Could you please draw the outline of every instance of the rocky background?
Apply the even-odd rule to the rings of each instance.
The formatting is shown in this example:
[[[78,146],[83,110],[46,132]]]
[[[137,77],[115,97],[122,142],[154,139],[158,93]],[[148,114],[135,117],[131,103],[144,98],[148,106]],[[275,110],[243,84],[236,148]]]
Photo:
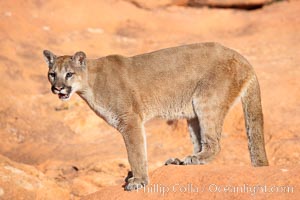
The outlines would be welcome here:
[[[300,2],[296,0],[283,1],[261,0],[159,0],[123,0],[53,1],[35,0],[18,1],[0,1],[0,193],[0,199],[116,199],[141,198],[156,199],[160,197],[171,199],[195,199],[201,197],[208,199],[274,198],[281,199],[300,199],[300,183],[299,179],[300,165],[300,68]],[[171,157],[183,157],[192,153],[192,147],[187,130],[185,121],[178,121],[168,125],[165,120],[152,120],[146,124],[151,184],[172,185],[176,184],[185,185],[190,183],[205,191],[191,192],[170,192],[163,195],[158,192],[124,192],[122,186],[129,167],[125,148],[120,134],[95,115],[81,99],[75,95],[69,102],[63,103],[50,92],[50,85],[47,80],[47,68],[42,55],[42,50],[48,49],[59,55],[72,54],[80,50],[85,52],[90,59],[113,54],[129,56],[178,45],[208,41],[215,41],[239,51],[253,64],[260,82],[265,122],[265,138],[270,167],[251,168],[242,112],[240,103],[233,107],[227,117],[223,128],[221,153],[213,162],[204,166],[163,166],[164,161]],[[242,185],[293,186],[293,192],[228,193],[207,191],[210,184],[238,186]]]

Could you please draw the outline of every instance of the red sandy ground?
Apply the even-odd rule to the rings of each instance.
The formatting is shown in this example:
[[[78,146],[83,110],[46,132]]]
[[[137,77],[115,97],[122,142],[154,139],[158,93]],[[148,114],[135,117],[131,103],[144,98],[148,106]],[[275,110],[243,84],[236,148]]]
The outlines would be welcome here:
[[[235,49],[247,57],[254,67],[260,81],[265,122],[265,132],[266,148],[270,163],[269,167],[251,168],[242,112],[240,103],[233,107],[225,121],[222,137],[222,151],[214,161],[205,166],[163,166],[164,161],[171,157],[183,157],[193,152],[185,121],[179,121],[177,125],[167,125],[165,120],[152,120],[146,124],[151,184],[159,184],[166,185],[191,183],[199,187],[215,184],[238,186],[244,184],[253,185],[257,184],[289,186],[294,186],[293,193],[259,193],[252,195],[248,193],[202,192],[192,194],[187,192],[178,193],[170,192],[163,197],[171,199],[215,198],[219,199],[264,198],[299,199],[300,127],[300,84],[299,80],[300,74],[300,2],[295,0],[278,2],[253,11],[226,9],[192,8],[184,6],[170,5],[170,1],[155,3],[148,1],[134,1],[151,6],[143,7],[129,1],[118,0],[98,1],[37,1],[0,1],[0,8],[0,142],[0,199],[77,199],[85,195],[84,199],[127,199],[131,197],[145,197],[152,199],[159,197],[159,193],[132,193],[124,192],[121,186],[129,169],[125,148],[120,134],[95,115],[79,97],[75,96],[67,103],[62,103],[50,91],[50,85],[47,80],[47,68],[42,56],[42,49],[49,49],[59,55],[72,54],[79,50],[85,51],[90,59],[111,54],[133,55],[182,44],[210,41],[214,41]]]

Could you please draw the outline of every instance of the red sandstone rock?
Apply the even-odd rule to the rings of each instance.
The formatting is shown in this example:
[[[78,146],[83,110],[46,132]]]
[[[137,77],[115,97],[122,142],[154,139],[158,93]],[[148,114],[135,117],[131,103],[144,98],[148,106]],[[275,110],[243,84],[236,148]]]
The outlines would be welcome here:
[[[37,170],[34,167],[14,162],[5,157],[0,155],[0,199],[8,199],[6,200],[15,199],[22,199],[26,200],[39,199],[51,200],[58,199],[67,199],[71,197],[67,188],[57,184],[55,181],[50,179],[42,173]]]

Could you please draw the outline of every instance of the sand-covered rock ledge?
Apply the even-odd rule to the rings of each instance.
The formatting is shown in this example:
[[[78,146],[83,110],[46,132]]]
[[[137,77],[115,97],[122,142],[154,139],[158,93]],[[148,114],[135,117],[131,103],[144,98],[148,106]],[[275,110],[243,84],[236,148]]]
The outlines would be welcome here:
[[[167,166],[154,170],[151,175],[151,183],[145,188],[137,191],[127,192],[123,191],[117,186],[105,187],[97,192],[86,196],[81,200],[87,200],[104,199],[108,200],[121,199],[178,199],[237,199],[235,200],[244,199],[297,199],[300,194],[299,189],[300,179],[293,178],[299,174],[299,167],[288,166],[264,167],[259,168],[232,166],[223,166],[223,167],[203,165],[204,166]]]

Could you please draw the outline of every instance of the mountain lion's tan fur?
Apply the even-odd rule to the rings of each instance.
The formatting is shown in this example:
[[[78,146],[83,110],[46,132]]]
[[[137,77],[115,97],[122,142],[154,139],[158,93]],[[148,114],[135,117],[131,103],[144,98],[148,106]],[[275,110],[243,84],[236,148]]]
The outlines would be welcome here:
[[[147,184],[148,180],[146,141],[144,123],[148,120],[155,117],[162,117],[168,119],[174,119],[183,118],[187,119],[190,134],[194,147],[194,153],[182,160],[176,159],[169,159],[165,164],[204,164],[211,160],[220,150],[220,141],[223,122],[227,112],[237,98],[241,97],[244,111],[251,161],[254,166],[261,166],[268,165],[264,144],[263,125],[263,118],[259,85],[253,69],[247,60],[238,53],[230,49],[215,43],[201,43],[170,48],[131,57],[125,57],[118,55],[112,55],[96,59],[86,59],[84,52],[78,52],[73,56],[62,56],[58,57],[45,49],[44,54],[49,67],[49,80],[52,86],[52,91],[62,99],[69,99],[74,92],[80,95],[97,114],[122,134],[126,147],[133,177],[129,178],[125,189],[130,190],[139,188]]]

